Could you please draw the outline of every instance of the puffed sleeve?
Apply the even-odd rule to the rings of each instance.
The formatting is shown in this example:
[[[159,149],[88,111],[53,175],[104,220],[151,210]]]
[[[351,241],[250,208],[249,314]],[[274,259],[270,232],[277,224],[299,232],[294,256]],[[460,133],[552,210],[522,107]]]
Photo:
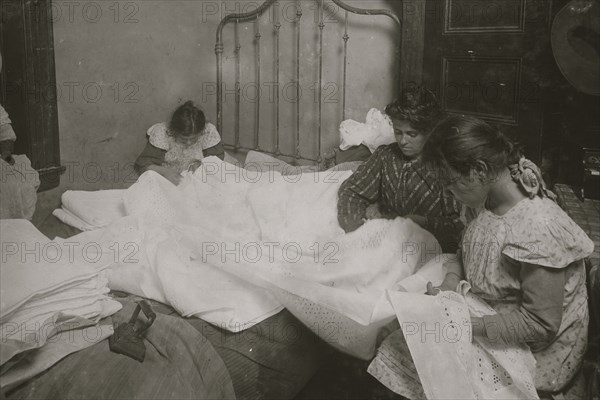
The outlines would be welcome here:
[[[148,166],[153,165],[162,165],[164,161],[165,155],[169,148],[168,139],[166,132],[166,125],[163,123],[159,123],[154,125],[147,130],[148,141],[147,141],[143,151],[137,158],[134,164],[134,168],[139,174],[143,173]]]
[[[581,228],[561,209],[557,205],[550,215],[542,218],[534,216],[524,218],[512,226],[509,239],[502,250],[502,254],[516,261],[551,268],[565,268],[573,262],[585,258],[593,252],[594,244]]]
[[[221,138],[215,126],[210,123],[206,123],[205,128],[201,135],[201,144],[203,149],[207,149],[211,148],[215,146],[221,142]]]
[[[163,123],[158,123],[148,128],[147,135],[149,139],[150,144],[159,149],[164,150],[169,150],[169,138],[168,138],[166,125]]]
[[[142,152],[135,161],[134,166],[135,170],[140,174],[144,172],[146,168],[152,165],[162,165],[165,157],[166,151],[158,148],[150,144],[150,142],[147,142]]]

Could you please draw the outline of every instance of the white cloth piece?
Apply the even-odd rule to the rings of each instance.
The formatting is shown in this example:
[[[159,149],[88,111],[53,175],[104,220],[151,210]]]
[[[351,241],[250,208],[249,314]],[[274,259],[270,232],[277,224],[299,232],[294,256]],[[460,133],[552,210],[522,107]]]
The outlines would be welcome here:
[[[3,243],[7,243],[11,242],[15,243],[26,242],[28,241],[32,243],[38,242],[43,243],[50,241],[48,237],[47,237],[34,226],[29,220],[19,219],[7,219],[0,221],[0,241]],[[2,248],[3,253],[8,249]],[[7,257],[13,255],[6,254]],[[3,264],[5,261],[3,258]]]
[[[249,151],[246,156],[243,168],[249,171],[256,172],[260,172],[263,174],[271,174],[277,172],[283,176],[296,175],[311,172],[319,172],[319,166],[315,165],[292,165],[284,161],[267,154],[256,151]]]
[[[111,277],[111,287],[169,303],[183,316],[196,315],[220,327],[233,331],[245,329],[281,310],[281,305],[268,293],[220,269],[219,265],[211,265],[203,261],[202,250],[214,247],[218,249],[219,261],[225,246],[235,246],[242,238],[251,242],[258,241],[260,237],[251,209],[244,205],[244,190],[248,186],[234,175],[230,175],[232,181],[222,180],[222,173],[238,171],[235,167],[212,156],[212,162],[205,162],[195,178],[187,173],[181,185],[175,186],[158,174],[151,171],[145,173],[127,192],[124,198],[128,217],[118,221],[106,230],[100,241],[108,246],[114,243],[130,243],[138,250],[132,262],[120,262],[114,267]],[[214,171],[213,166],[220,166],[222,170]]]
[[[112,255],[107,253],[103,254],[94,253],[96,247],[91,244],[74,242],[70,245],[51,241],[43,235],[30,223],[24,220],[0,220],[0,225],[2,252],[3,261],[1,267],[2,277],[0,285],[2,295],[0,303],[0,321],[4,321],[16,309],[35,296],[41,296],[76,282],[85,282],[97,275],[104,269],[113,263]]]
[[[87,191],[66,191],[62,196],[62,204],[60,208],[53,210],[53,215],[66,224],[82,231],[89,231],[104,227],[113,222],[126,215],[122,198],[124,190],[116,189],[111,190],[101,190],[93,192]],[[225,153],[225,163],[239,166],[240,162],[228,153]]]
[[[291,171],[293,167],[284,161],[261,152],[251,150],[246,155],[244,162],[244,167],[251,171],[259,171],[262,173],[267,173],[275,171],[283,175],[289,170]]]
[[[367,114],[365,123],[358,122],[353,120],[346,120],[341,123],[339,128],[340,134],[340,150],[346,150],[353,146],[357,146],[363,144],[369,148],[372,154],[379,146],[390,144],[396,141],[392,122],[388,116],[373,107]]]
[[[59,310],[63,311],[92,305],[96,305],[97,301],[108,297],[105,296],[109,291],[106,275],[106,271],[102,271],[100,275],[92,277],[90,280],[67,287],[63,287],[59,290],[46,294],[42,297],[38,296],[31,299],[22,305],[12,313],[3,319],[3,323],[7,322],[19,324],[24,324],[30,321],[50,315]],[[88,316],[82,313],[72,313],[71,315]],[[98,308],[96,315],[100,313],[101,308]]]
[[[396,313],[405,342],[408,346],[410,354],[400,341],[395,340],[395,347],[390,347],[390,343],[394,343],[396,332],[388,337],[381,346],[380,352],[369,368],[370,372],[392,390],[409,398],[420,398],[419,390],[415,386],[420,381],[423,392],[428,399],[505,399],[538,398],[534,384],[535,360],[526,345],[510,346],[478,337],[472,338],[471,317],[493,314],[494,310],[477,297],[467,291],[471,288],[464,282],[458,287],[459,293],[450,291],[442,292],[436,296],[411,293],[387,292]],[[418,373],[418,380],[414,373],[415,369]]]
[[[120,309],[121,305],[107,296],[108,290],[107,267],[114,263],[112,254],[102,254],[99,246],[90,242],[82,243],[75,241],[58,243],[51,241],[38,231],[28,220],[1,220],[0,225],[2,256],[0,290],[0,330],[3,345],[0,357],[0,365],[4,364],[14,356],[24,351],[44,346],[60,330],[79,328],[96,323],[99,319],[111,315]]]
[[[261,237],[263,241],[275,240],[280,242],[282,246],[287,243],[292,244],[298,244],[307,251],[310,246],[316,243],[321,246],[327,246],[327,240],[344,234],[337,221],[337,193],[342,182],[353,173],[349,171],[333,172],[326,171],[318,173],[310,172],[284,176],[276,172],[271,171],[263,174],[261,184],[252,185],[249,189],[247,196],[261,233]]]
[[[443,267],[445,262],[456,255],[451,254],[443,254],[433,258],[413,274],[399,281],[392,289],[396,291],[416,293],[425,293],[427,289],[427,283],[431,282],[433,286],[439,286],[443,281],[446,273]]]
[[[112,335],[114,331],[112,324],[101,324],[78,329],[69,330],[68,332],[61,332],[52,338],[51,342],[33,351],[28,351],[22,359],[0,376],[1,389],[7,392],[49,368],[68,355],[86,348],[98,343]]]
[[[424,293],[426,282],[421,286],[407,282],[413,272],[431,257],[423,270],[424,280],[430,277],[435,285],[442,281],[441,258],[434,253],[427,255],[398,245],[410,237],[410,243],[427,243],[433,237],[408,220],[398,219],[394,221],[370,221],[352,234],[344,235],[327,243],[336,245],[336,253],[327,252],[318,262],[314,260],[314,252],[292,263],[285,263],[280,260],[266,265],[257,262],[250,270],[246,265],[229,264],[223,267],[261,286],[267,287],[286,308],[324,340],[334,347],[353,356],[367,360],[373,357],[377,338],[381,329],[394,319],[394,312],[385,295],[385,289],[404,285]]]
[[[108,280],[103,276],[93,285],[100,285],[98,289],[85,292],[79,287],[86,285],[79,285],[62,290],[54,294],[36,299],[38,301],[27,302],[2,323],[0,329],[3,338],[17,337],[21,331],[27,332],[34,331],[38,325],[42,325],[47,320],[59,312],[69,316],[75,316],[89,319],[95,322],[106,316],[108,312],[116,307],[115,311],[120,308],[119,303],[111,300],[107,295],[109,291],[107,286]]]
[[[337,224],[336,199],[339,186],[352,172],[346,171],[313,173],[285,176],[271,169],[266,172],[239,168],[212,156],[194,173],[186,173],[178,187],[152,171],[145,172],[123,195],[126,216],[98,231],[84,233],[73,238],[77,241],[91,240],[101,244],[103,249],[125,244],[136,250],[126,263],[123,256],[114,264],[110,278],[110,288],[123,290],[170,304],[182,315],[196,315],[224,329],[239,331],[247,328],[286,307],[326,340],[334,340],[339,348],[362,359],[373,355],[378,330],[395,317],[385,293],[440,253],[439,246],[432,235],[407,219],[370,221],[354,233],[345,234]],[[326,327],[341,327],[334,335]]]
[[[124,193],[124,189],[113,189],[111,190],[85,191],[77,191],[69,190],[64,192],[61,197],[62,207],[65,211],[73,216],[78,218],[86,224],[85,226],[92,226],[98,228],[106,226],[111,222],[126,215],[123,206],[122,197]]]
[[[227,163],[239,166],[241,166],[241,162],[236,158],[230,154],[226,151],[224,153],[224,162],[228,162]]]
[[[111,275],[111,288],[162,301],[172,306],[183,316],[197,316],[223,329],[236,332],[246,329],[280,311],[282,307],[269,293],[247,282],[220,269],[218,265],[203,262],[202,248],[219,248],[219,261],[222,254],[220,250],[230,242],[223,241],[212,235],[206,236],[207,232],[202,233],[205,240],[194,241],[200,231],[189,230],[187,234],[182,232],[182,227],[164,229],[148,221],[139,233],[143,239],[135,246],[141,250],[133,257],[136,262],[120,263],[115,266]],[[116,225],[128,224],[135,225],[135,218],[125,218]],[[231,259],[237,257],[235,253],[227,256]]]
[[[345,235],[337,223],[337,189],[352,172],[301,173],[301,175],[284,177],[271,169],[264,179],[269,180],[267,185],[253,185],[248,192],[248,197],[260,230],[262,243],[271,243],[276,249],[273,259],[262,263],[258,262],[248,266],[230,262],[222,267],[272,290],[280,302],[302,321],[340,349],[362,358],[372,356],[378,330],[393,318],[393,312],[389,306],[387,312],[376,312],[387,308],[380,303],[385,290],[413,273],[422,265],[439,254],[439,247],[433,236],[410,221],[399,218],[394,221],[370,221],[358,231]],[[296,251],[284,255],[279,252],[287,245]],[[261,246],[258,254],[266,254],[269,250]],[[441,266],[433,276],[441,277]],[[337,326],[336,332],[323,328]]]
[[[80,329],[88,326],[92,326],[102,319],[115,313],[121,308],[121,304],[105,296],[97,296],[86,300],[87,304],[81,301],[65,304],[59,303],[51,310],[41,315],[34,315],[36,312],[31,312],[27,315],[21,315],[22,319],[9,320],[0,324],[0,332],[3,345],[0,357],[0,365],[3,365],[20,353],[34,349],[38,349],[50,343],[54,343],[56,335],[62,332]]]
[[[59,312],[40,322],[30,324],[26,327],[22,324],[13,335],[12,329],[17,325],[9,324],[2,324],[3,328],[2,337],[3,344],[0,350],[0,363],[2,373],[11,368],[19,362],[19,354],[43,347],[47,342],[51,342],[51,338],[61,332],[91,326],[94,322],[83,317],[75,316],[68,316]]]
[[[67,209],[61,207],[61,208],[56,209],[51,213],[62,222],[68,225],[76,228],[82,231],[88,231],[100,228],[99,227],[89,224],[77,216]]]

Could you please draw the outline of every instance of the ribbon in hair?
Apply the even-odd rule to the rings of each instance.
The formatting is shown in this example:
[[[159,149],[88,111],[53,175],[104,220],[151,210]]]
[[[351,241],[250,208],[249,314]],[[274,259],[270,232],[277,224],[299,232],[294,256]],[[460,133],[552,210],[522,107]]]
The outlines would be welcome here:
[[[530,198],[534,198],[537,194],[541,197],[547,197],[556,202],[556,195],[547,188],[543,180],[540,169],[531,161],[521,156],[518,163],[510,165],[509,166],[511,177]]]

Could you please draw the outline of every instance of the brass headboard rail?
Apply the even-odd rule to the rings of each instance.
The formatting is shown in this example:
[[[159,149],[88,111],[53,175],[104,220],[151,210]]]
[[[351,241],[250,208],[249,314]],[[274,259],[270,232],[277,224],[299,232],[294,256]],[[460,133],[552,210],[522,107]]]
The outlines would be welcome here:
[[[334,3],[343,9],[350,12],[361,15],[384,15],[389,17],[397,23],[400,29],[402,25],[397,15],[390,10],[380,9],[363,9],[351,6],[346,4],[340,0],[332,0]]]
[[[322,108],[323,56],[324,0],[315,0],[319,5],[319,40],[318,107],[318,154],[316,158],[302,155],[300,149],[300,48],[300,21],[303,15],[301,2],[307,0],[295,0],[296,8],[296,17],[294,21],[296,38],[296,63],[295,67],[296,95],[296,109],[295,154],[287,154],[282,152],[280,148],[279,109],[279,90],[275,90],[275,118],[276,122],[275,147],[273,151],[260,148],[259,136],[260,130],[260,95],[255,105],[254,136],[254,148],[245,147],[240,144],[239,130],[240,104],[240,54],[239,21],[254,20],[254,43],[256,50],[256,82],[260,88],[261,77],[260,54],[260,45],[261,35],[258,20],[261,15],[271,7],[276,7],[280,4],[278,0],[266,0],[257,8],[250,12],[230,14],[226,16],[221,20],[217,29],[215,50],[217,65],[217,130],[223,135],[223,53],[224,49],[223,38],[223,29],[229,22],[235,22],[235,74],[236,78],[235,87],[235,135],[234,144],[226,144],[225,146],[234,150],[257,150],[277,156],[289,157],[295,161],[303,160],[322,163],[323,159],[321,152],[322,134]],[[389,10],[381,9],[364,9],[351,6],[340,0],[330,0],[345,11],[345,20],[343,42],[344,61],[343,65],[342,106],[342,118],[345,119],[346,100],[347,58],[348,53],[347,44],[349,39],[348,30],[348,13],[372,16],[380,15],[389,17],[394,21],[401,32],[401,23],[396,14]],[[275,74],[275,87],[279,89],[279,34],[281,25],[278,13],[274,12],[273,30],[275,37],[275,52],[274,56]]]

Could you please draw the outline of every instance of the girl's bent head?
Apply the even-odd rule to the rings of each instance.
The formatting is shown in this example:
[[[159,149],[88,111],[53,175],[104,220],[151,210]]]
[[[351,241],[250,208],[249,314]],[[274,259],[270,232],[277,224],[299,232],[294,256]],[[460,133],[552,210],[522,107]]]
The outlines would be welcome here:
[[[487,174],[489,178],[496,175],[512,164],[517,163],[520,157],[520,153],[512,141],[495,128],[480,119],[468,116],[450,116],[441,121],[434,129],[424,150],[424,159],[441,171],[450,169],[465,177],[469,176],[473,171]]]
[[[168,125],[168,131],[169,135],[173,136],[175,140],[183,144],[193,144],[198,138],[205,127],[206,123],[205,115],[200,109],[196,107],[192,101],[187,101],[175,110]]]
[[[509,165],[517,163],[520,157],[520,153],[509,139],[496,129],[480,119],[466,116],[450,116],[439,123],[434,129],[424,149],[423,159],[438,172],[441,182],[454,196],[458,200],[471,207],[479,207],[485,200],[490,186],[502,173],[506,173]]]

